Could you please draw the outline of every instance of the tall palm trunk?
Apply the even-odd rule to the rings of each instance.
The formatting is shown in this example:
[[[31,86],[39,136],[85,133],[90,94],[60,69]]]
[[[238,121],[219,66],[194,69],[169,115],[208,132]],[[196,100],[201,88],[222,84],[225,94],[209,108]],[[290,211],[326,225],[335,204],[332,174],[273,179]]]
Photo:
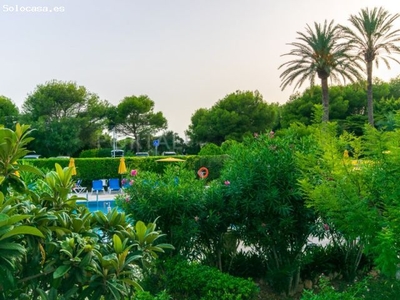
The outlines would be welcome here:
[[[371,61],[367,61],[367,102],[368,120],[370,125],[373,126],[374,126],[374,120],[373,103],[372,84],[372,74],[373,62]]]
[[[329,120],[329,98],[328,81],[327,77],[323,77],[321,78],[322,96],[323,114],[322,121],[324,122],[328,122]]]

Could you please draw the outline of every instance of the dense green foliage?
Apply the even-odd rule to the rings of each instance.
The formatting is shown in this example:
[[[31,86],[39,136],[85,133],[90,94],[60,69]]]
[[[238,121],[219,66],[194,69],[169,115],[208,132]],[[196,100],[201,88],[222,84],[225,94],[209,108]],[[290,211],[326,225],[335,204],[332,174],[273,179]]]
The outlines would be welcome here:
[[[199,143],[211,142],[219,146],[223,142],[230,139],[232,140],[241,141],[246,134],[251,135],[255,132],[262,132],[273,127],[278,123],[277,105],[268,104],[263,100],[262,96],[258,91],[254,92],[248,91],[237,91],[236,93],[232,93],[217,102],[212,108],[208,109],[203,108],[196,111],[192,116],[188,132],[192,142]]]
[[[397,200],[400,194],[398,183],[398,165],[400,164],[399,129],[392,132],[380,132],[367,126],[363,140],[344,133],[338,140],[335,125],[316,129],[314,134],[315,142],[315,149],[311,155],[301,157],[307,174],[301,184],[309,199],[308,204],[317,210],[326,223],[331,224],[342,237],[336,241],[347,246],[349,251],[358,250],[358,255],[354,256],[353,266],[356,271],[362,251],[373,254],[375,263],[382,272],[392,276],[396,273],[399,262],[398,247],[399,226],[397,221],[399,217],[400,205]],[[350,148],[350,156],[359,163],[355,166],[350,159],[343,156],[343,152],[346,148]]]
[[[54,80],[37,86],[35,90],[28,96],[23,105],[23,114],[22,118],[23,122],[31,125],[36,130],[31,134],[35,139],[30,145],[30,149],[46,157],[53,157],[61,155],[72,155],[87,147],[92,148],[96,145],[98,137],[103,127],[107,111],[109,104],[105,101],[101,101],[97,95],[88,92],[85,87],[79,86],[75,83],[71,82],[63,82]]]
[[[196,179],[195,174],[176,165],[169,165],[163,174],[159,174],[152,172],[140,171],[136,174],[128,179],[128,181],[133,180],[132,186],[126,189],[128,195],[117,196],[118,203],[125,211],[130,213],[136,218],[143,220],[151,220],[159,217],[158,222],[167,236],[167,241],[175,246],[177,253],[182,252],[189,253],[195,246],[195,234],[197,230],[196,226],[195,216],[199,214],[202,208],[201,201],[201,197],[204,190],[204,183]]]
[[[0,95],[0,124],[1,124],[5,125],[3,126],[11,129],[15,127],[14,124],[18,119],[19,113],[19,111],[17,107],[12,101],[12,100],[6,97]]]
[[[156,223],[146,224],[140,221],[131,224],[125,214],[114,209],[105,215],[99,211],[92,214],[86,207],[77,203],[78,197],[70,194],[74,183],[71,176],[72,168],[63,168],[55,163],[55,169],[44,174],[33,166],[17,164],[17,160],[26,154],[26,145],[30,141],[29,126],[21,126],[17,124],[15,132],[4,128],[0,129],[0,286],[0,299],[116,299],[131,298],[140,287],[137,282],[144,270],[150,266],[159,253],[167,249],[173,249],[172,245],[159,243],[162,233],[156,229]],[[24,179],[27,173],[35,173],[35,183],[27,189]]]
[[[309,236],[312,232],[316,217],[311,209],[306,208],[304,204],[305,200],[302,196],[297,186],[297,182],[300,178],[301,174],[296,164],[295,156],[296,152],[307,153],[310,146],[308,139],[297,140],[294,135],[287,135],[281,138],[272,136],[268,134],[249,139],[239,145],[232,147],[227,160],[221,173],[221,177],[229,183],[225,191],[228,203],[234,203],[235,210],[231,217],[234,225],[234,230],[245,244],[253,246],[261,257],[265,257],[267,264],[266,275],[271,284],[277,289],[281,289],[289,293],[293,292],[297,285],[303,250]]]
[[[147,285],[150,285],[152,289],[166,289],[173,299],[201,300],[212,300],[216,299],[227,300],[248,300],[257,299],[258,292],[258,288],[252,280],[234,277],[221,272],[215,268],[210,267],[197,263],[190,263],[181,259],[174,258],[160,265],[157,274],[148,281]],[[146,286],[146,282],[142,285]]]
[[[202,156],[203,155],[218,155],[222,154],[222,151],[220,147],[215,144],[211,143],[207,143],[206,145],[202,147],[198,155]]]
[[[176,166],[167,167],[162,175],[149,172],[139,172],[132,177],[133,183],[126,191],[127,195],[119,197],[119,205],[126,211],[143,220],[150,220],[160,216],[159,223],[167,235],[167,241],[176,247],[176,252],[190,259],[200,260],[209,265],[216,266],[221,270],[229,271],[238,246],[238,238],[247,245],[254,246],[259,256],[264,257],[267,262],[267,269],[264,273],[275,287],[291,293],[296,287],[301,265],[302,250],[313,227],[315,216],[311,210],[304,207],[304,200],[296,186],[300,173],[296,172],[295,151],[307,151],[307,141],[298,142],[291,136],[284,138],[275,138],[269,134],[247,139],[243,144],[232,144],[218,180],[210,181],[206,189],[203,181],[197,180],[194,174]]]

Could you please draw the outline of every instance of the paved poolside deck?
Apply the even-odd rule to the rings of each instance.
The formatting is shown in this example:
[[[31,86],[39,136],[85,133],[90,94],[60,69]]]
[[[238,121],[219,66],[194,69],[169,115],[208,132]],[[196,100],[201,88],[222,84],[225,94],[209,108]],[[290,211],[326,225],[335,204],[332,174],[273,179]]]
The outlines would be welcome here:
[[[73,193],[73,195],[78,195],[76,196],[81,197],[87,199],[88,201],[105,200],[112,200],[118,195],[122,193],[118,192],[114,192],[110,193],[106,192],[105,193],[101,192],[97,194],[95,193],[91,194],[90,192],[86,192],[82,193]]]

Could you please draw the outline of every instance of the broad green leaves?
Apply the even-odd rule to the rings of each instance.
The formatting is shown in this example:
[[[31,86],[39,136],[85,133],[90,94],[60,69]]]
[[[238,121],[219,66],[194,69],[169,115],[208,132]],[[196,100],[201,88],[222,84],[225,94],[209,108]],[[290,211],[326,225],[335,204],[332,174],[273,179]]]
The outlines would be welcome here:
[[[26,188],[24,183],[19,176],[19,166],[16,161],[30,152],[26,148],[27,144],[32,141],[32,138],[27,136],[31,133],[30,126],[26,125],[21,125],[17,123],[16,126],[15,131],[5,128],[0,128],[0,190],[7,196],[9,187],[19,192],[23,192]],[[23,166],[22,168],[30,172],[34,172],[39,175],[44,175],[40,170],[30,167]]]
[[[5,128],[0,128],[0,189],[6,192],[0,192],[0,299],[15,299],[30,294],[30,298],[55,299],[62,297],[70,299],[128,299],[141,288],[137,281],[139,274],[146,268],[152,264],[158,253],[173,246],[164,244],[158,245],[153,244],[162,234],[155,230],[156,224],[144,225],[147,229],[144,235],[141,229],[142,224],[137,226],[141,241],[137,238],[135,227],[130,225],[124,213],[120,213],[115,209],[105,215],[100,212],[92,213],[85,207],[76,203],[77,197],[70,194],[73,183],[70,167],[63,168],[56,163],[55,169],[44,174],[32,166],[15,164],[16,160],[26,153],[25,147],[28,140],[29,126],[17,126],[15,132]],[[34,191],[26,189],[24,179],[27,173],[40,176],[31,178],[36,187]]]

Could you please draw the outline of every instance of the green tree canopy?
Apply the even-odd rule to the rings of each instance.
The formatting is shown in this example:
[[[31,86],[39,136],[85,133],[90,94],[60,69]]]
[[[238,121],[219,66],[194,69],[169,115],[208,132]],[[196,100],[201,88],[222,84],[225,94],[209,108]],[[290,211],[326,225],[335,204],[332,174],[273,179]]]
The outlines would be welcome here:
[[[241,141],[246,134],[252,134],[256,132],[263,132],[273,127],[277,122],[278,110],[275,104],[267,104],[263,99],[262,95],[257,91],[237,91],[220,100],[210,109],[206,109],[202,108],[198,110],[192,115],[191,124],[187,132],[192,141],[199,143],[210,142],[219,145],[226,140],[232,140]]]
[[[23,105],[24,121],[31,124],[35,130],[32,135],[36,138],[29,147],[44,156],[71,155],[85,148],[93,148],[96,144],[99,136],[104,125],[106,114],[109,104],[105,101],[101,101],[98,96],[87,91],[85,87],[79,86],[73,82],[66,82],[54,80],[37,86],[33,92],[29,94]]]
[[[11,128],[10,129],[14,127],[14,122],[16,122],[19,115],[19,111],[17,106],[12,102],[12,100],[4,96],[0,96],[0,124],[7,128]]]
[[[146,95],[135,96],[133,95],[124,98],[117,106],[117,119],[116,123],[119,131],[127,135],[131,135],[134,137],[136,144],[136,150],[140,151],[140,140],[145,136],[149,136],[153,135],[159,131],[167,128],[167,121],[161,112],[154,112],[154,102]]]

